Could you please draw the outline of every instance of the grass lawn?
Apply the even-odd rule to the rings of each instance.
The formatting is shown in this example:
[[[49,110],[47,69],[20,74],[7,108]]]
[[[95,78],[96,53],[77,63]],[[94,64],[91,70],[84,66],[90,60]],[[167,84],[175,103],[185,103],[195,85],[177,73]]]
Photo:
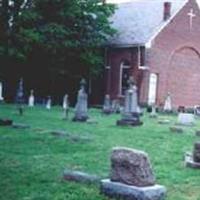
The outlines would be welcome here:
[[[142,118],[144,125],[140,127],[116,127],[116,120],[120,118],[120,115],[103,116],[99,110],[90,109],[90,116],[99,122],[96,124],[78,123],[62,120],[62,111],[60,107],[55,107],[50,111],[40,107],[31,108],[26,108],[24,116],[18,116],[14,105],[0,105],[0,117],[5,117],[13,119],[17,123],[22,123],[30,125],[31,129],[16,129],[9,127],[0,127],[0,200],[106,200],[107,198],[100,194],[98,186],[80,184],[71,182],[63,182],[62,175],[64,169],[78,170],[103,177],[108,177],[110,166],[110,155],[112,147],[119,146],[123,146],[142,150],[148,152],[157,179],[157,183],[167,186],[167,200],[200,200],[200,170],[195,170],[184,167],[183,156],[186,151],[191,151],[193,147],[193,142],[199,140],[194,131],[200,129],[200,120],[198,119],[195,127],[184,127],[184,134],[177,134],[169,132],[169,126],[174,124],[176,116],[160,116],[171,119],[171,125],[161,125],[157,123],[157,119],[150,119],[146,113]],[[92,141],[70,141],[63,137],[58,137],[49,133],[49,130],[64,130],[69,133],[90,138]],[[70,111],[70,119],[74,116]]]

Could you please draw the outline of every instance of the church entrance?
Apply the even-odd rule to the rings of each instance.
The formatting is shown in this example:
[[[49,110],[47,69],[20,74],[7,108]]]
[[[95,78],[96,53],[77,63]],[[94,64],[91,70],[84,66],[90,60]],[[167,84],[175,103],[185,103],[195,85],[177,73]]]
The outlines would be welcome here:
[[[181,106],[192,107],[195,105],[200,105],[200,89],[199,85],[200,81],[200,56],[198,52],[194,49],[189,47],[186,48],[182,48],[176,52],[175,53],[172,57],[169,68],[168,72],[167,83],[167,88],[166,95],[169,91],[172,97],[172,105],[176,107]]]
[[[128,86],[128,81],[130,74],[130,63],[127,61],[123,61],[120,66],[120,74],[119,89],[119,94],[123,96],[124,94],[125,96],[125,92]]]

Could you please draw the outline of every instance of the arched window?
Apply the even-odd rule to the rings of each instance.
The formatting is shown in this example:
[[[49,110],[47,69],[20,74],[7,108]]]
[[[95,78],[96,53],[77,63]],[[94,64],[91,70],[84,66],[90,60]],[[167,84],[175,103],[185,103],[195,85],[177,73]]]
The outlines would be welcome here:
[[[149,89],[148,100],[148,104],[151,105],[156,103],[157,89],[158,79],[158,75],[154,73],[152,73],[150,74],[149,85]]]

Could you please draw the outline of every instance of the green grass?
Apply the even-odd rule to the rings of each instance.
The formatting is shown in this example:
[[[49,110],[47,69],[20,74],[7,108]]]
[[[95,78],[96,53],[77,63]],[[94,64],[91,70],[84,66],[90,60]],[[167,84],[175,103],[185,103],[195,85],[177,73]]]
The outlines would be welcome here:
[[[197,119],[197,124],[193,127],[184,127],[184,134],[174,134],[169,131],[169,125],[159,125],[156,119],[150,119],[146,113],[142,118],[144,125],[140,127],[116,127],[116,121],[121,115],[103,116],[99,110],[90,109],[90,116],[99,122],[97,124],[75,123],[70,120],[66,121],[62,120],[62,111],[60,107],[55,107],[50,111],[40,107],[36,107],[32,109],[26,108],[24,116],[18,116],[14,105],[0,105],[0,117],[12,118],[16,122],[30,125],[31,129],[24,130],[16,129],[9,127],[0,127],[0,200],[106,200],[107,198],[100,194],[98,186],[80,184],[71,182],[63,182],[62,175],[64,169],[80,170],[91,174],[95,174],[104,177],[109,177],[110,164],[109,159],[112,148],[116,146],[122,146],[139,149],[145,151],[149,154],[158,183],[167,186],[167,200],[200,200],[200,170],[195,170],[184,167],[183,160],[183,156],[186,151],[191,151],[193,147],[193,142],[199,140],[195,134],[195,130],[200,129],[200,120]],[[54,136],[48,133],[48,130],[64,130],[75,135],[80,135],[90,137],[93,141],[85,142],[72,142],[63,138]],[[177,118],[174,116],[160,116],[171,119],[172,126]],[[71,110],[69,118],[73,118],[73,114]]]

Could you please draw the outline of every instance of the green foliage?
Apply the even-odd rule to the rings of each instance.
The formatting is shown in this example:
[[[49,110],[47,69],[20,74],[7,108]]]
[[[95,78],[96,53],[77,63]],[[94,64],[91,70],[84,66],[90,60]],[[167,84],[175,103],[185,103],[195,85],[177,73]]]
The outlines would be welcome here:
[[[22,1],[13,1],[13,5],[10,7],[1,7],[1,15],[5,14],[2,9],[7,9],[7,18],[4,17],[3,23],[5,28],[2,34],[6,35],[3,41],[9,41],[4,44],[0,44],[0,47],[6,49],[7,45],[12,49],[9,55],[27,62],[33,59],[38,60],[42,58],[43,62],[47,68],[54,68],[58,73],[61,69],[67,71],[75,75],[80,74],[97,74],[100,72],[103,65],[103,60],[102,47],[108,38],[116,32],[111,27],[108,19],[114,12],[114,5],[103,4],[101,0],[30,0],[25,3]],[[39,50],[40,55],[36,54]],[[12,23],[9,25],[8,20]]]

